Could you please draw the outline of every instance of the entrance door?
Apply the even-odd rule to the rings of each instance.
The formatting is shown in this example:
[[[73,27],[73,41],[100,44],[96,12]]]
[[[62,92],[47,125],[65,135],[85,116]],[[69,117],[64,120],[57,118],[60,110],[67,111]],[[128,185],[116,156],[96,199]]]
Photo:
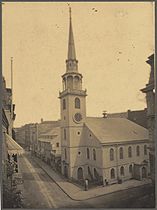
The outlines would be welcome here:
[[[99,179],[99,175],[96,169],[94,167],[94,177],[97,181]]]
[[[146,178],[147,176],[147,171],[145,167],[142,167],[142,178]]]
[[[77,173],[78,180],[83,180],[83,169],[80,167],[79,166]]]
[[[64,167],[64,176],[67,177],[68,177],[68,169],[66,165]]]

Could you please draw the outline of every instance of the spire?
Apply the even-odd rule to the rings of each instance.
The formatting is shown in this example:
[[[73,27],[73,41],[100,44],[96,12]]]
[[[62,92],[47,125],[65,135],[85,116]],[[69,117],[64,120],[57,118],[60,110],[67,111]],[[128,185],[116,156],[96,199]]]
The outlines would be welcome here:
[[[71,60],[69,59],[74,60],[76,59],[75,47],[73,34],[72,25],[71,11],[71,7],[69,7],[69,16],[70,20],[69,29],[69,35],[68,50],[68,60]]]

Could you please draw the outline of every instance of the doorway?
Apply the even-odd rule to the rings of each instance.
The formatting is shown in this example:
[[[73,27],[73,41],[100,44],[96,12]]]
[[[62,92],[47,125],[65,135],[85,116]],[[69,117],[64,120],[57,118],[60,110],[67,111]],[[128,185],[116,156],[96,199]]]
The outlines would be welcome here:
[[[83,169],[80,167],[79,166],[77,173],[78,180],[83,180]]]
[[[145,167],[142,167],[142,178],[146,178],[147,176],[147,171]]]
[[[65,164],[64,169],[64,175],[67,179],[68,177],[68,168]]]

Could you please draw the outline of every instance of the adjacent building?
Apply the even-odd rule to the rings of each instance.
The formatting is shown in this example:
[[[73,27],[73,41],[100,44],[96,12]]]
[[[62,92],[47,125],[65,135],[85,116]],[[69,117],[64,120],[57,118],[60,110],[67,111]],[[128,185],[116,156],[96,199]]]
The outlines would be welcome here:
[[[149,127],[148,126],[147,123],[148,125],[147,120],[147,108],[143,109],[145,110],[128,110],[127,112],[115,113],[109,113],[105,112],[104,117],[107,118],[105,117],[110,118],[115,118],[119,117],[121,118],[125,118],[134,122],[137,124],[138,124],[144,127],[145,128]]]
[[[142,92],[146,94],[147,110],[147,119],[149,134],[149,139],[151,144],[150,145],[149,151],[150,161],[151,172],[153,181],[155,181],[155,89],[154,72],[154,54],[150,55],[152,56],[149,56],[147,61],[146,61],[150,66],[151,68],[150,75],[148,83],[145,88],[141,89]]]
[[[14,166],[13,170],[14,169],[13,173],[16,172],[17,174],[18,170],[18,155],[22,154],[24,152],[21,146],[17,144],[13,138],[13,123],[15,119],[15,111],[14,113],[15,106],[12,102],[12,92],[11,88],[6,88],[6,82],[4,76],[2,79],[2,173],[4,182],[9,182],[8,175],[8,166],[12,165]]]
[[[38,136],[43,133],[44,133],[57,126],[59,126],[60,121],[44,121],[42,118],[40,123],[32,123],[26,124],[18,128],[15,128],[15,134],[16,140],[21,146],[27,150],[32,150],[30,151],[36,152],[38,148],[37,149],[38,141]]]
[[[61,144],[60,131],[60,127],[54,127],[47,132],[40,134],[38,140],[38,151],[37,156],[39,157],[50,165],[55,169],[58,169],[60,172],[61,154]]]

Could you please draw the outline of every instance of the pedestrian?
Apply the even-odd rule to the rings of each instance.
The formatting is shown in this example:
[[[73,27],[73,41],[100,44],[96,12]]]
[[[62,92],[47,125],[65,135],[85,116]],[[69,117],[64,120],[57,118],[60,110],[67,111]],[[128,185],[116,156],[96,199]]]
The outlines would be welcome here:
[[[85,179],[85,191],[88,191],[88,179]]]
[[[103,183],[103,187],[107,186],[106,185],[106,179],[104,179]]]
[[[103,184],[103,186],[107,186],[108,184],[108,182],[106,178],[105,177]]]

